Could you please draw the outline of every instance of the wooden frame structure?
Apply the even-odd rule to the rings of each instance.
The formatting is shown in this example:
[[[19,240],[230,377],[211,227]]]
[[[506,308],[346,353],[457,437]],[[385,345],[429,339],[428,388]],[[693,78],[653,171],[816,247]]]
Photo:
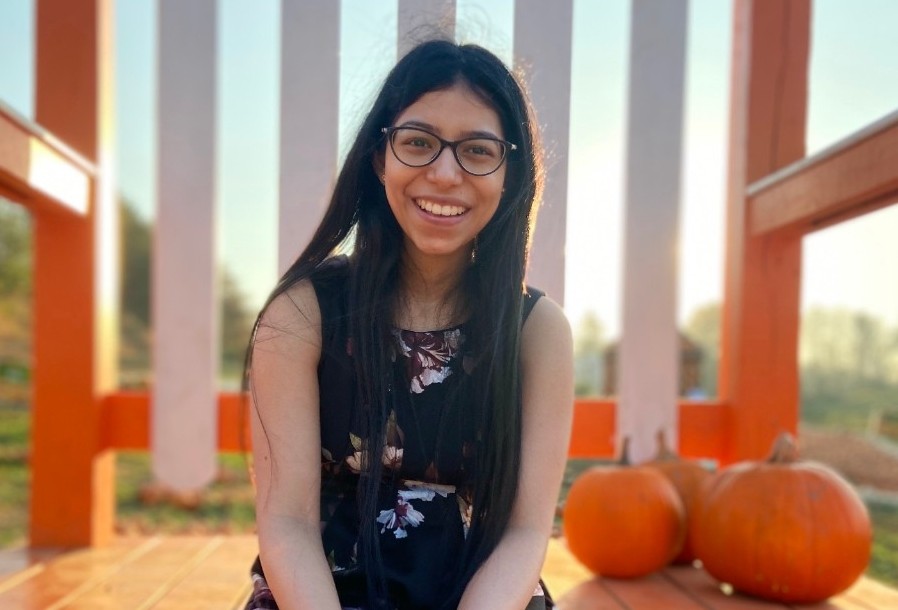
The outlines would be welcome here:
[[[30,541],[33,546],[101,545],[112,539],[114,512],[114,450],[150,448],[150,395],[115,392],[114,333],[115,308],[103,266],[109,243],[104,233],[115,213],[103,193],[108,191],[107,121],[110,110],[111,0],[39,0],[37,15],[38,49],[37,128],[0,108],[0,192],[31,211],[36,226],[35,343]],[[682,455],[715,459],[722,463],[763,456],[777,432],[797,430],[799,389],[797,352],[802,237],[809,232],[896,202],[898,195],[898,114],[892,115],[809,159],[804,149],[810,16],[810,0],[736,0],[734,18],[725,300],[719,400],[711,402],[682,401],[678,406],[679,445]],[[615,451],[616,407],[614,400],[577,400],[570,456],[609,456]],[[240,395],[220,395],[218,406],[218,448],[224,452],[243,449]],[[70,181],[51,180],[33,169],[44,162]]]
[[[111,186],[112,127],[111,0],[71,3],[64,0],[53,0],[37,3],[37,127],[6,111],[0,112],[0,183],[5,194],[26,207],[32,215],[35,241],[33,384],[32,405],[30,543],[34,546],[73,546],[108,543],[112,538],[115,506],[114,452],[101,442],[102,396],[115,388],[117,352],[117,210]]]

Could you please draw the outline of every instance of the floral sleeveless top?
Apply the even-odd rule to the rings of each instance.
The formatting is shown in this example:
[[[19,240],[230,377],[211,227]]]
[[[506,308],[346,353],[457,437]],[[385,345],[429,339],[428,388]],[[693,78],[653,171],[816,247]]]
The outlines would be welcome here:
[[[473,470],[473,416],[467,379],[472,361],[466,350],[465,325],[450,328],[426,332],[393,329],[390,350],[394,364],[391,392],[395,393],[394,407],[389,414],[383,453],[384,476],[376,519],[387,584],[396,609],[440,607],[470,526],[473,484],[467,475]],[[348,262],[344,257],[327,262],[324,270],[313,279],[322,317],[323,347],[319,365],[322,487],[321,492],[321,530],[324,549],[343,608],[364,608],[367,602],[365,572],[359,561],[358,544],[361,518],[356,495],[362,463],[362,425],[355,407],[355,378],[352,361],[353,347],[346,323]],[[277,608],[258,558],[252,569],[254,591],[246,610]],[[540,584],[528,609],[552,607]],[[542,293],[530,288],[525,298],[525,317]]]

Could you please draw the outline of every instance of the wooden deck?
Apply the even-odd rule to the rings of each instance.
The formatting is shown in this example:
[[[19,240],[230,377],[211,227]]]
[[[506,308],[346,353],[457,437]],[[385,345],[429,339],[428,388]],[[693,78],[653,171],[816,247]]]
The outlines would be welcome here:
[[[7,610],[105,609],[128,610],[157,609],[224,610],[241,608],[249,592],[248,568],[256,552],[256,539],[251,536],[181,537],[158,536],[149,538],[120,538],[110,547],[66,552],[17,550],[0,552],[0,608]],[[726,595],[703,571],[688,567],[671,568],[647,578],[626,581],[594,578],[567,553],[562,542],[552,539],[544,571],[544,579],[564,610],[668,609],[673,610],[775,610],[793,607],[786,605],[767,603],[736,595]],[[875,610],[898,609],[898,592],[863,577],[853,588],[826,603],[799,607],[809,610]]]

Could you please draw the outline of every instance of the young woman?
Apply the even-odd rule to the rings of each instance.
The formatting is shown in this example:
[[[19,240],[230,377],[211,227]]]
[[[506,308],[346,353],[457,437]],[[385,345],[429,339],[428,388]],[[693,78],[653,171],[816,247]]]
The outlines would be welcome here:
[[[433,40],[414,48],[389,74],[348,155],[323,220],[308,247],[280,281],[258,319],[248,361],[248,381],[253,397],[253,445],[260,558],[253,567],[254,591],[249,608],[419,608],[514,609],[552,607],[539,579],[565,462],[573,400],[571,330],[559,306],[523,283],[542,171],[535,121],[519,83],[498,58],[480,47]]]

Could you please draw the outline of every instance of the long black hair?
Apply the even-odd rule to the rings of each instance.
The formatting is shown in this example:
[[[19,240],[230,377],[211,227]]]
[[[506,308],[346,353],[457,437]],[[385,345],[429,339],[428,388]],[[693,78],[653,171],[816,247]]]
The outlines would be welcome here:
[[[387,597],[375,518],[378,514],[377,497],[383,466],[378,456],[382,455],[387,418],[392,364],[387,350],[398,289],[403,234],[390,209],[377,169],[387,147],[382,131],[423,95],[459,84],[467,86],[499,115],[504,137],[518,148],[508,156],[504,187],[498,210],[477,237],[476,261],[466,269],[461,288],[468,317],[466,334],[477,357],[472,378],[477,428],[472,520],[463,555],[446,600],[447,607],[455,607],[472,575],[495,548],[506,527],[517,490],[521,447],[521,399],[519,357],[524,280],[537,201],[541,194],[543,173],[535,119],[524,91],[516,76],[493,54],[479,46],[436,40],[416,45],[389,73],[349,152],[339,174],[327,210],[308,246],[281,278],[265,306],[298,282],[309,277],[339,249],[354,245],[349,268],[349,325],[360,404],[366,413],[367,437],[359,494],[362,523],[360,553],[368,574],[368,592],[373,607]],[[251,343],[246,362],[248,372],[251,365]]]

